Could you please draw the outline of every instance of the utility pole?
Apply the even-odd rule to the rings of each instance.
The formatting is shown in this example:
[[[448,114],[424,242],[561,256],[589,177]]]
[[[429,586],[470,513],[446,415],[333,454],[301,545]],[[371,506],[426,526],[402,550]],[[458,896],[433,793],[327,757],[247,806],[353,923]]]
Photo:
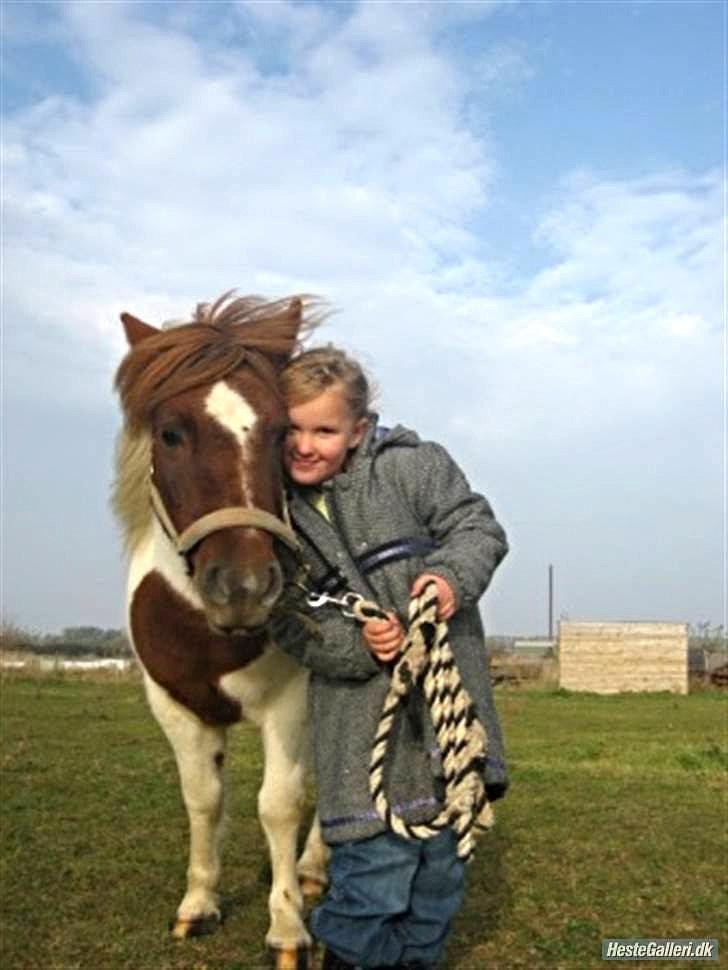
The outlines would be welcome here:
[[[549,564],[548,571],[548,634],[549,640],[553,640],[553,605],[554,583],[554,568],[552,564]]]

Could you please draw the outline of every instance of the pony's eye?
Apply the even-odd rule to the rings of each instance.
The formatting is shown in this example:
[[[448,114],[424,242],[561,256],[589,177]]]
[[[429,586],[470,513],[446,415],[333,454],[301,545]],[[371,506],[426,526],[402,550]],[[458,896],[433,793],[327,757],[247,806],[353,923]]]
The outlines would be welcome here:
[[[166,428],[161,431],[161,439],[165,446],[172,448],[179,446],[182,442],[182,435],[177,430],[170,428]]]

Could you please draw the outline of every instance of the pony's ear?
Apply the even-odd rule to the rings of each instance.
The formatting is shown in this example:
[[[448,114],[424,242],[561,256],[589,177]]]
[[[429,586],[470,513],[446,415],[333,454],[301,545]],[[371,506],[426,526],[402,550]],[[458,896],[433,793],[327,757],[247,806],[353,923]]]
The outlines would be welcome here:
[[[119,315],[124,328],[128,344],[131,348],[136,344],[146,339],[159,333],[158,329],[144,322],[128,313],[124,312]]]

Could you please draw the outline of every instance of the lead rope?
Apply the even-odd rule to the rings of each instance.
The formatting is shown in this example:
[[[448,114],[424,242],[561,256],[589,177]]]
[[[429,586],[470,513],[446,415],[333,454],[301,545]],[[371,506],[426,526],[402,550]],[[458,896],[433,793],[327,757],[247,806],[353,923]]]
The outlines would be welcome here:
[[[428,839],[451,825],[457,837],[457,856],[466,861],[473,855],[475,834],[493,826],[493,816],[482,777],[488,742],[485,730],[476,715],[473,703],[463,684],[449,644],[447,622],[437,620],[437,585],[429,582],[419,596],[412,597],[409,604],[409,625],[399,659],[395,665],[371,752],[369,768],[369,789],[379,816],[394,832],[407,838]],[[445,786],[444,806],[437,817],[428,823],[412,824],[407,822],[393,810],[386,795],[383,775],[388,746],[397,709],[414,687],[420,683],[428,706],[441,756]],[[362,600],[351,605],[352,612],[360,622],[387,616],[376,604]]]

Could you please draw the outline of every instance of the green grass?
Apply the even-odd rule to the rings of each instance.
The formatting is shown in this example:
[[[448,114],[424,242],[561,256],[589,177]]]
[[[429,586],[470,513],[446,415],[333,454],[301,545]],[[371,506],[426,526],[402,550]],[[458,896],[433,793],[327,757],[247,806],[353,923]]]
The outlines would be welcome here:
[[[511,762],[512,789],[497,809],[497,829],[482,839],[468,873],[469,891],[450,944],[447,969],[601,967],[600,940],[604,937],[719,937],[726,960],[726,743],[728,706],[720,694],[596,696],[538,690],[503,692],[497,695]],[[0,963],[5,970],[250,970],[262,964],[268,871],[262,835],[255,816],[255,797],[262,767],[257,735],[246,727],[234,731],[229,763],[228,823],[222,884],[227,913],[225,925],[212,937],[177,944],[165,929],[182,895],[186,862],[186,824],[170,749],[147,709],[138,683],[121,680],[12,677],[4,680],[2,702],[2,927]],[[686,966],[663,961],[639,965]]]

